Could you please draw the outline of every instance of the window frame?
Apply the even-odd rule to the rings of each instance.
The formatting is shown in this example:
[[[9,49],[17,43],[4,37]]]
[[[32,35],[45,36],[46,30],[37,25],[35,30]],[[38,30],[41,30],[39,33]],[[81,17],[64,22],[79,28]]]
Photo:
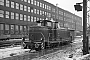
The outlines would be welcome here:
[[[4,0],[2,0],[1,2],[0,0],[0,5],[4,6]]]
[[[20,14],[20,20],[23,20],[23,14]]]
[[[18,20],[19,20],[19,14],[17,13],[15,13],[15,19]]]
[[[27,21],[27,15],[24,15],[24,21]]]
[[[8,0],[6,0],[6,7],[10,7],[10,1]]]
[[[16,3],[16,9],[19,9],[19,3]]]
[[[24,5],[24,11],[27,11],[27,7],[28,6]]]
[[[20,4],[20,10],[23,10],[23,6],[24,5]]]
[[[11,19],[14,19],[14,12],[11,12]]]
[[[27,20],[30,21],[30,17],[29,15]]]
[[[31,16],[31,22],[34,22],[33,16]]]
[[[28,12],[30,12],[30,7],[28,5]]]
[[[11,8],[14,8],[15,2],[11,1]]]
[[[3,19],[4,15],[4,11],[2,10],[0,10],[0,17],[2,17]]]
[[[5,11],[5,18],[11,18],[9,17],[10,13],[9,11]]]

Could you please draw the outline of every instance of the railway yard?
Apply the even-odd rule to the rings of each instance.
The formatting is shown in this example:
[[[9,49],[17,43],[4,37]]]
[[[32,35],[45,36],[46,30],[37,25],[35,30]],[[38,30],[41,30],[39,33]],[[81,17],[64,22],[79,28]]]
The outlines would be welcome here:
[[[55,6],[53,3],[43,0],[0,0],[0,60],[83,60],[87,59],[90,60],[90,58],[87,56],[90,56],[90,54],[85,54],[90,52],[86,52],[90,49],[90,45],[88,45],[89,40],[90,40],[89,29],[83,28],[88,26],[83,26],[88,24],[84,22],[82,27],[82,17],[78,16],[78,15],[71,12],[66,9],[63,9],[58,6],[59,5],[58,2]],[[75,3],[77,4],[75,5],[74,6],[74,7],[79,4]],[[84,32],[85,29],[88,32]],[[87,36],[84,35],[88,34]],[[82,3],[78,3],[80,4]],[[85,15],[84,13],[83,15]],[[84,12],[84,9],[83,10]],[[84,39],[85,38],[87,39]],[[89,46],[89,49],[88,48]]]
[[[23,49],[20,45],[16,46],[15,47],[11,46],[7,48],[1,48],[0,51],[0,59],[3,60],[15,60],[13,59],[22,60],[68,60],[72,59],[70,60],[77,59],[75,60],[81,59],[83,55],[82,52],[82,45],[83,47],[82,42],[82,38],[77,38],[73,41],[74,42],[70,44],[57,47],[56,47],[52,49],[51,48],[42,50],[41,51],[37,51],[28,49]]]

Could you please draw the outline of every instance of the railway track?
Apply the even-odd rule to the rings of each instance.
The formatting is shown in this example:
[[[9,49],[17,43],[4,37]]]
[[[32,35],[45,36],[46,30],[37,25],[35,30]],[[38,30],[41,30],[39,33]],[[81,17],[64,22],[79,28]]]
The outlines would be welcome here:
[[[9,49],[7,53],[10,52],[11,53],[12,52],[12,53],[15,53],[16,52],[18,54],[18,53],[21,54],[20,56],[26,54],[25,56],[27,56],[28,58],[25,58],[27,60],[27,59],[30,59],[30,60],[43,60],[43,59],[46,59],[47,60],[47,58],[52,60],[51,58],[55,57],[55,56],[58,56],[57,54],[60,54],[60,56],[59,57],[61,57],[62,58],[62,56],[64,56],[65,55],[65,56],[68,56],[68,54],[72,54],[72,53],[75,53],[74,55],[76,54],[76,50],[77,50],[82,47],[82,43],[81,42],[77,43],[78,41],[76,41],[76,43],[72,43],[68,45],[63,45],[63,46],[55,47],[55,48],[49,48],[49,49],[45,49],[40,51],[36,51],[36,52],[24,52],[25,49],[20,49],[18,50],[18,49],[13,49],[12,47],[10,50]],[[6,54],[5,51],[3,51]],[[24,54],[21,53],[24,52]],[[10,56],[10,54],[7,55]],[[3,57],[6,55],[3,55]],[[13,50],[11,51],[11,49]],[[65,53],[67,54],[65,55]],[[23,57],[25,57],[23,56]],[[1,54],[2,55],[2,54]],[[27,54],[28,54],[28,55]],[[6,56],[7,57],[7,56]],[[29,57],[28,57],[29,56]]]
[[[82,53],[78,51],[82,49],[82,42],[79,42],[79,43],[73,43],[68,45],[64,45],[65,46],[57,47],[57,48],[54,48],[46,51],[47,50],[44,51],[39,53],[39,56],[36,57],[37,57],[31,60],[43,60],[44,59],[44,60],[55,60],[53,58],[55,57],[56,58],[58,57],[58,59],[56,59],[56,60],[63,60],[62,58],[67,57],[68,58],[70,54],[73,54],[73,58],[75,58],[75,57],[81,57],[82,56]],[[64,60],[65,60],[65,59]]]
[[[0,41],[0,49],[2,47],[6,47],[14,45],[14,46],[17,45],[21,45],[22,40],[20,39],[12,39],[10,40]]]

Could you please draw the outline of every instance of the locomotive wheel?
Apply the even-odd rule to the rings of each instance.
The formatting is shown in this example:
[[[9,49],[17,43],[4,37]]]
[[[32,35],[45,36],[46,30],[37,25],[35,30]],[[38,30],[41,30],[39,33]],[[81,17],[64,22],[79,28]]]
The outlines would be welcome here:
[[[35,50],[38,51],[40,50],[40,48],[39,44],[36,43],[35,46]]]
[[[35,48],[39,48],[39,44],[36,43],[35,46]]]
[[[44,45],[45,44],[41,43],[41,50],[46,48],[44,46]]]
[[[27,47],[27,45],[23,42],[22,44],[22,48],[26,49]]]
[[[27,49],[27,45],[22,48]]]

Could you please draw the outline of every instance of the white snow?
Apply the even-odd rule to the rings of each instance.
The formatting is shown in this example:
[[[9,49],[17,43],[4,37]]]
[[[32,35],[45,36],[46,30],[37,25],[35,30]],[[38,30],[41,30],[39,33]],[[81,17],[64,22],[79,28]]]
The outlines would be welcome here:
[[[78,41],[76,38],[74,42],[73,40],[74,43],[71,44],[71,46],[65,48],[60,50],[53,53],[47,54],[43,56],[37,58],[31,59],[34,60],[81,60],[86,57],[89,56],[90,56],[89,54],[88,54],[84,56],[83,57],[82,48],[82,38],[80,39],[79,37]],[[9,48],[4,49],[0,49],[0,59],[8,57],[10,57],[10,54],[20,55],[25,53],[26,52],[30,51],[30,49],[22,49],[20,45],[19,47]],[[68,57],[72,56],[71,57],[71,58]],[[32,52],[35,50],[31,51]]]
[[[82,38],[80,39],[81,38],[77,39],[79,40],[75,39],[74,43],[71,44],[71,47],[66,47],[66,48],[53,53],[48,54],[37,58],[31,59],[34,60],[80,60],[81,59],[83,55],[82,50]],[[72,58],[68,58],[71,56],[72,56]]]
[[[20,45],[19,47],[8,48],[4,49],[0,49],[0,59],[8,57],[10,57],[11,54],[18,55],[24,54],[26,51],[30,51],[30,49],[22,49]]]

